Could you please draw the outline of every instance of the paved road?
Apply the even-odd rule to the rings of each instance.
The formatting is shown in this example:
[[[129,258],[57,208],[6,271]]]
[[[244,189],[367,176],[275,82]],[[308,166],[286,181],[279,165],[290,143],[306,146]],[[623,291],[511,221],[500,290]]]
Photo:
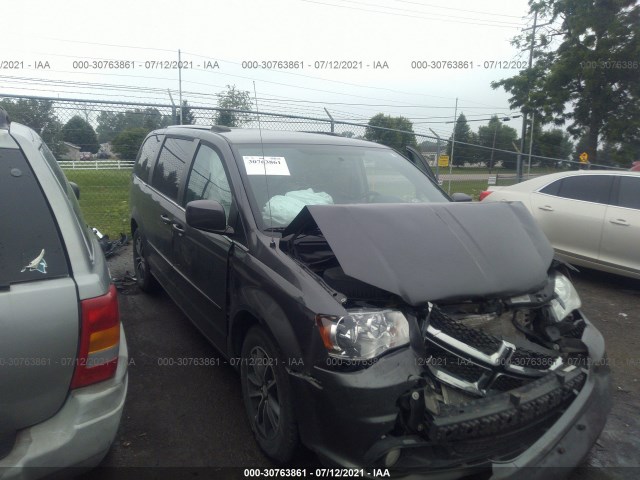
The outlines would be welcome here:
[[[107,467],[187,467],[167,473],[167,479],[194,469],[191,477],[207,478],[211,472],[198,474],[197,467],[269,467],[271,463],[259,450],[251,434],[242,405],[240,384],[235,370],[228,366],[164,293],[148,297],[132,287],[129,292],[120,295],[120,306],[131,355],[129,390],[123,421],[113,448],[102,464]],[[640,467],[640,361],[637,351],[640,340],[640,281],[632,281],[596,272],[576,274],[575,282],[583,300],[584,310],[606,338],[614,376],[614,409],[603,434],[586,461],[587,470],[572,475],[572,479],[591,478],[638,478],[639,468],[622,469],[608,468],[623,465]],[[131,270],[130,248],[109,261],[113,277],[121,277],[125,270]],[[314,455],[303,449],[296,459],[295,465],[313,467],[319,465]],[[209,359],[210,366],[178,366],[181,358]],[[99,478],[122,478],[125,470],[99,472]],[[144,469],[153,479],[160,476],[161,469]],[[97,478],[95,471],[84,478]],[[136,471],[134,478],[139,478],[140,472]]]

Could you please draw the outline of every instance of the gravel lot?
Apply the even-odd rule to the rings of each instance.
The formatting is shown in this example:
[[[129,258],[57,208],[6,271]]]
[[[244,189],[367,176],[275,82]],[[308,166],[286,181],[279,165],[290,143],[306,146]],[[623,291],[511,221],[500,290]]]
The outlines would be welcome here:
[[[164,293],[151,296],[141,293],[134,285],[120,294],[121,316],[125,326],[131,359],[128,396],[121,427],[112,449],[103,462],[103,467],[183,467],[179,469],[136,469],[137,479],[142,470],[157,478],[161,472],[168,472],[167,477],[176,478],[178,471],[192,477],[205,478],[215,471],[198,467],[268,467],[273,465],[262,454],[253,439],[244,413],[238,376],[232,367],[224,364],[223,360]],[[580,470],[572,474],[570,478],[637,478],[640,473],[640,419],[640,355],[636,352],[640,342],[640,282],[593,271],[586,270],[574,276],[574,281],[583,301],[583,310],[605,337],[613,375],[614,407],[604,431]],[[127,270],[132,271],[130,245],[109,261],[113,278],[122,277]],[[168,359],[207,358],[219,366],[166,366]],[[119,478],[131,469],[108,469],[88,474],[84,478]],[[318,467],[319,463],[312,453],[302,450],[295,461],[296,466]],[[241,478],[241,472],[219,471]]]

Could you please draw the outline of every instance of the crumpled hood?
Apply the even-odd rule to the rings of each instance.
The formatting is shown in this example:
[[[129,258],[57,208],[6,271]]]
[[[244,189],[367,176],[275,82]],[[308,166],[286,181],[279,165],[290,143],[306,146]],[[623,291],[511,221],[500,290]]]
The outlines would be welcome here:
[[[366,204],[344,205],[311,205],[304,208],[284,231],[283,236],[304,232],[317,224],[346,274],[357,279],[398,295],[410,305],[419,305],[431,301],[459,298],[482,297],[509,297],[542,288],[547,280],[547,272],[554,255],[552,247],[522,203],[436,203],[432,204]]]

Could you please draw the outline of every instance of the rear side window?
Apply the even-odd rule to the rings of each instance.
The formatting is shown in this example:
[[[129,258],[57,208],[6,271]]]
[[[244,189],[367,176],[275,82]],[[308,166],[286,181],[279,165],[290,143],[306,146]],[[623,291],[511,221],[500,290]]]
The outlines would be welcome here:
[[[0,149],[0,226],[0,288],[5,288],[14,283],[33,281],[69,275],[67,260],[61,239],[50,208],[29,165],[19,149]]]
[[[77,198],[74,192],[68,182],[64,173],[60,167],[54,155],[45,143],[41,143],[39,148],[40,152],[47,162],[56,177],[57,178],[71,205],[77,221],[85,239],[88,248],[92,249],[91,245],[92,245],[89,234],[88,227],[85,221]]]
[[[151,185],[169,198],[175,201],[177,200],[179,188],[185,168],[185,164],[189,164],[193,156],[195,146],[194,141],[174,138],[167,138],[161,150],[156,166],[154,167]]]
[[[540,192],[543,193],[556,196],[558,195],[559,190],[562,180],[558,180],[541,189]]]
[[[162,139],[155,135],[154,135],[147,138],[140,150],[134,169],[134,174],[145,182],[148,182],[149,173],[154,160],[157,157],[161,144]]]
[[[623,207],[636,209],[640,209],[640,178],[624,177],[620,177],[618,200],[617,205]]]
[[[576,176],[564,178],[549,185],[541,190],[541,192],[569,199],[606,204],[609,200],[613,177],[608,175],[590,175],[588,176]]]

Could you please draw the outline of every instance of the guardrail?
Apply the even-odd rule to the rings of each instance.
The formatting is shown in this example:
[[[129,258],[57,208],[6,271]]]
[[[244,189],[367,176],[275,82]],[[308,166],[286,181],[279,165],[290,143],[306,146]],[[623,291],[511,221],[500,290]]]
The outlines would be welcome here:
[[[108,160],[85,160],[63,161],[59,161],[58,163],[62,169],[93,170],[110,170],[129,169],[133,168],[135,161],[129,160],[117,160],[110,159]]]

